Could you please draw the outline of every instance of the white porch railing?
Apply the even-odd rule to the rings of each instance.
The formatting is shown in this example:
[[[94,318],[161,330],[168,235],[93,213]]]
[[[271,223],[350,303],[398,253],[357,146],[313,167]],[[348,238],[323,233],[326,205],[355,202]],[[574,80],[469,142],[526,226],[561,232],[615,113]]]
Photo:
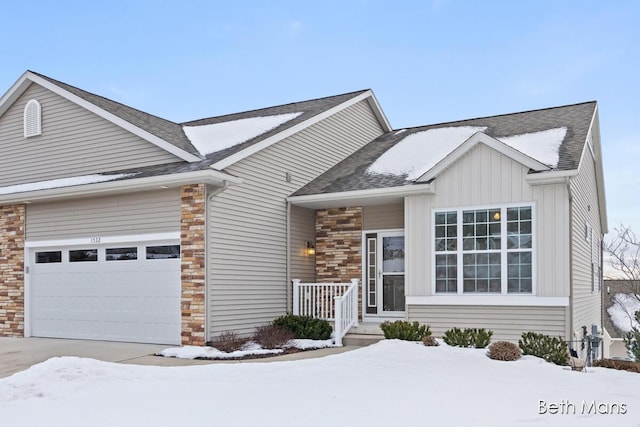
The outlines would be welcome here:
[[[314,317],[334,322],[334,333],[336,345],[342,345],[342,339],[351,327],[358,324],[358,279],[352,279],[350,283],[303,283],[296,279],[293,283],[293,314]]]

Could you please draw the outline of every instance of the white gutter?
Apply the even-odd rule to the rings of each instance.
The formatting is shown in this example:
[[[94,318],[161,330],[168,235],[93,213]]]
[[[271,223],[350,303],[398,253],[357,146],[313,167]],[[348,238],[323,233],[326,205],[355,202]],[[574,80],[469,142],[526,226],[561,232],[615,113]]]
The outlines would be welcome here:
[[[390,198],[424,194],[434,194],[431,184],[416,184],[410,185],[372,189],[316,194],[287,197],[287,201],[295,205],[301,206],[327,203],[328,202],[354,202],[385,198]]]
[[[195,183],[202,183],[219,186],[227,182],[231,184],[241,184],[243,179],[222,172],[209,169],[197,171],[139,178],[133,178],[89,184],[70,186],[38,190],[0,195],[0,203],[4,204],[25,203],[36,201],[113,193],[131,192],[146,189],[163,188]]]
[[[566,170],[554,171],[535,173],[530,173],[525,176],[526,181],[533,186],[537,185],[552,184],[563,184],[567,182],[567,180],[578,175],[578,169],[572,170]]]

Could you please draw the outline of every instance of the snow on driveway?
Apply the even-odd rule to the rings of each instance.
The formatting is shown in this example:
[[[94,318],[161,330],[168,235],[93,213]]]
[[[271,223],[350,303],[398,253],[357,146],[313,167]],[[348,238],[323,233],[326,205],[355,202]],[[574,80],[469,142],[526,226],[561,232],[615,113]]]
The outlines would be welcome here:
[[[577,373],[530,356],[515,362],[493,361],[485,356],[485,350],[451,348],[447,346],[425,347],[416,343],[388,340],[362,349],[322,358],[291,362],[218,364],[183,367],[159,367],[124,365],[70,357],[54,358],[0,381],[0,419],[5,426],[119,426],[422,426],[498,426],[521,425],[595,426],[637,426],[640,422],[640,374],[591,367],[587,373]],[[548,413],[556,405],[555,414]]]

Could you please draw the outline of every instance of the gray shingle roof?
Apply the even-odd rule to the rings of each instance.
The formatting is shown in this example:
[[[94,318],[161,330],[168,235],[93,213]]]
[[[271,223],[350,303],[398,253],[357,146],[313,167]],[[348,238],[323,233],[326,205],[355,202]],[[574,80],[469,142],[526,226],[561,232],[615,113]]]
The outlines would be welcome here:
[[[206,160],[214,160],[210,164],[221,160],[263,140],[311,118],[365,92],[364,90],[338,95],[243,112],[179,123],[173,122],[147,113],[95,94],[86,91],[35,72],[30,72],[48,81],[114,115],[134,125],[191,154],[202,157],[198,151],[192,144],[184,132],[183,126],[196,126],[220,123],[255,117],[267,116],[298,112],[304,113],[294,119],[249,140],[228,148],[208,155]]]
[[[603,300],[603,325],[612,338],[622,338],[624,333],[615,327],[607,310],[610,307],[614,304],[613,297],[617,294],[621,293],[626,294],[631,293],[634,286],[633,281],[625,280],[604,280],[604,289],[602,290]],[[637,283],[635,283],[636,287]]]
[[[200,126],[227,122],[250,118],[270,116],[292,113],[303,113],[295,118],[284,123],[277,127],[244,142],[211,154],[206,157],[217,162],[246,148],[261,141],[296,125],[343,103],[367,91],[365,90],[333,96],[265,108],[220,116],[201,119],[182,123],[183,126]]]
[[[596,106],[596,101],[583,103],[551,108],[437,124],[412,128],[401,131],[393,131],[380,136],[293,194],[294,196],[358,190],[373,189],[414,184],[403,176],[371,173],[367,170],[376,160],[392,147],[411,134],[432,129],[463,126],[480,126],[488,128],[483,132],[495,138],[538,132],[566,126],[567,131],[559,150],[559,160],[556,170],[573,170],[578,166]]]
[[[183,130],[181,125],[170,121],[133,108],[109,99],[83,90],[35,72],[30,72],[48,81],[114,115],[134,125],[191,154],[199,156],[198,152],[190,142]]]

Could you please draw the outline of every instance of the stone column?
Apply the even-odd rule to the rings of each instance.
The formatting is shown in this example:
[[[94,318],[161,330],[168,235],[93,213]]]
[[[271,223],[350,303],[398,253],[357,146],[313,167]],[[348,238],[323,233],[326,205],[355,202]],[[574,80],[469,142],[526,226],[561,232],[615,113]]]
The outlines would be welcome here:
[[[19,337],[24,336],[24,250],[25,228],[25,205],[10,205],[8,206],[0,206],[0,336],[11,337]]]
[[[182,315],[181,328],[181,340],[183,345],[205,345],[205,334],[206,310],[205,304],[206,280],[205,264],[206,248],[205,228],[206,220],[206,188],[204,184],[182,185],[180,189],[181,205],[181,311]]]

